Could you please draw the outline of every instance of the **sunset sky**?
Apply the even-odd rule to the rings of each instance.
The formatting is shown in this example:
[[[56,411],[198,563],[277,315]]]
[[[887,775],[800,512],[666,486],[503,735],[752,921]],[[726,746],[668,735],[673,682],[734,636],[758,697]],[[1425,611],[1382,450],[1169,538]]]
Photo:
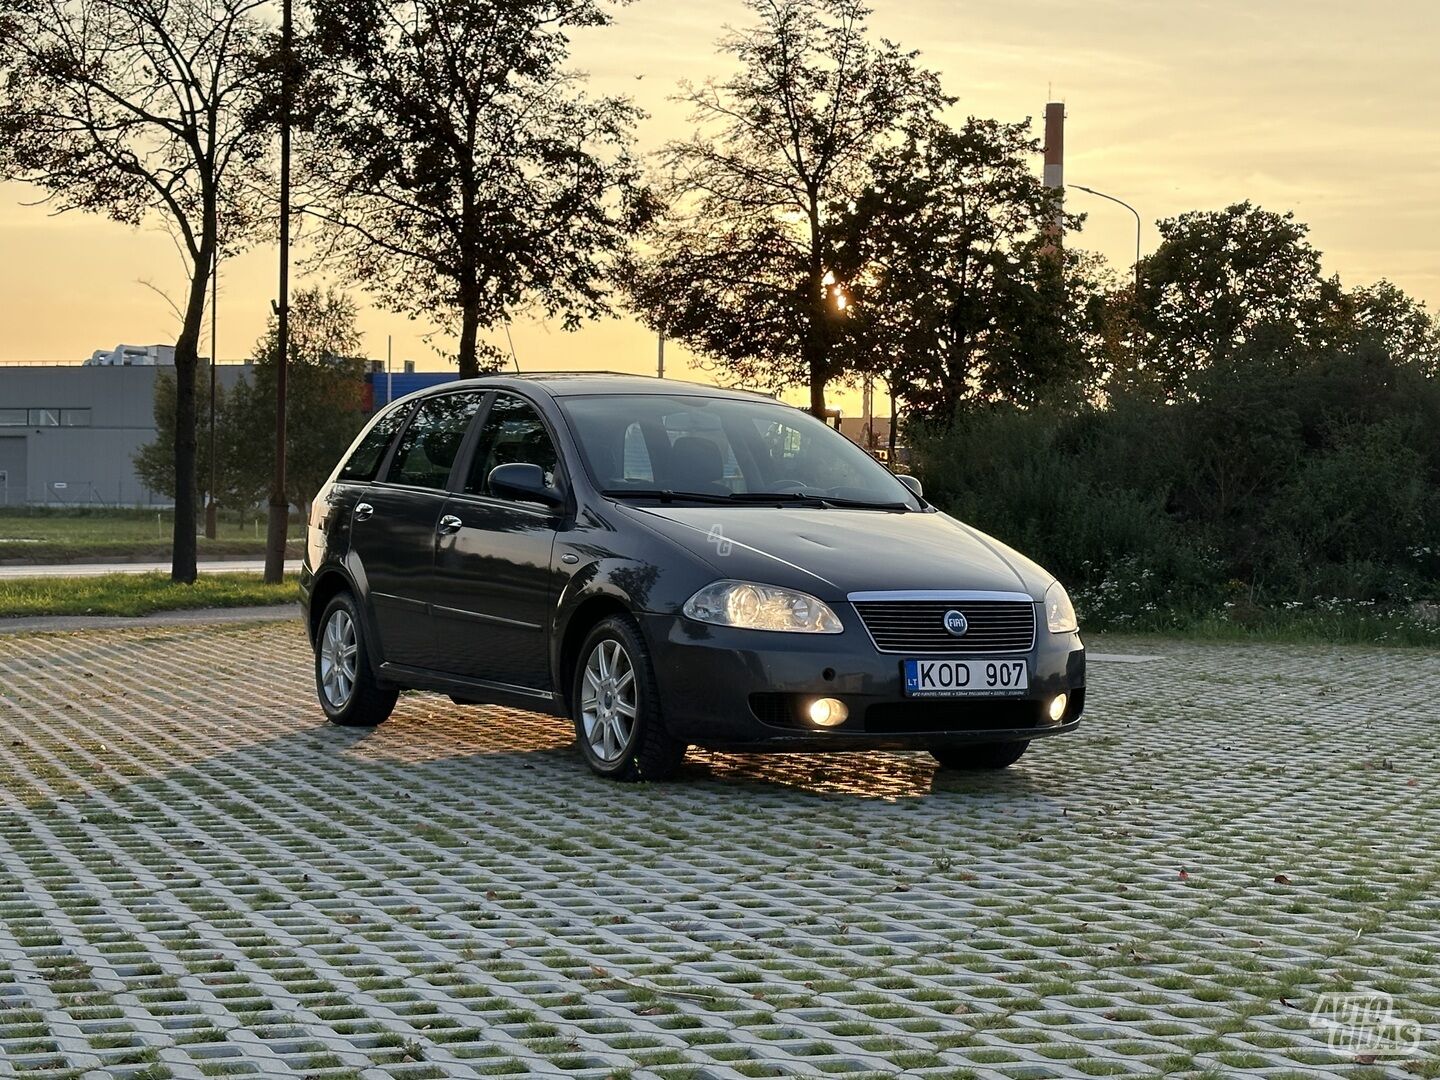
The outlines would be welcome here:
[[[1146,220],[1144,248],[1154,246],[1154,219],[1249,198],[1272,210],[1294,210],[1324,254],[1324,268],[1353,286],[1386,276],[1436,309],[1440,304],[1440,67],[1440,6],[1429,0],[1381,0],[1368,4],[1327,0],[1221,0],[1182,3],[1052,0],[876,0],[873,31],[916,49],[960,100],[955,113],[1011,119],[1040,115],[1049,97],[1068,105],[1066,180],[1116,194],[1135,205]],[[22,203],[36,194],[16,185],[0,185],[0,361],[78,361],[99,348],[173,340],[177,321],[143,279],[178,296],[185,276],[168,237],[155,226],[135,230],[79,213],[56,217]],[[619,10],[615,26],[576,39],[576,64],[592,73],[593,89],[630,94],[652,115],[639,132],[644,150],[689,130],[682,107],[666,99],[681,78],[699,79],[728,70],[713,47],[724,26],[747,18],[739,0],[638,0]],[[522,368],[602,368],[653,371],[655,342],[645,329],[622,317],[571,334],[535,321],[517,320],[512,337]],[[223,268],[218,329],[222,359],[246,356],[262,329],[274,285],[274,251],[260,248]],[[394,356],[431,369],[445,365],[423,326],[366,305],[361,322],[370,356],[384,357],[387,333],[394,336]],[[1090,214],[1079,242],[1128,269],[1133,249],[1133,218],[1112,204],[1072,191],[1070,208]],[[667,349],[670,372],[684,376],[685,353]]]

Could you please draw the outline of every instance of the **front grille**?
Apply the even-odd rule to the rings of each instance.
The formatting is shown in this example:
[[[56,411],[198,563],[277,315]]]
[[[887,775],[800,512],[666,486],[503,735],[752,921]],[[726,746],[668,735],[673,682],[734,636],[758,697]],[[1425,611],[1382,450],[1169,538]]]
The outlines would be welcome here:
[[[1041,703],[1034,700],[988,700],[966,701],[949,700],[945,701],[911,701],[874,704],[866,709],[864,721],[865,731],[870,733],[957,732],[1029,728],[1037,726],[1041,718]]]
[[[951,655],[1028,652],[1034,646],[1036,627],[1036,607],[1031,600],[965,599],[869,599],[852,602],[877,648],[883,652],[917,655],[945,653]],[[953,635],[945,628],[945,614],[955,609],[965,616],[969,629],[962,635]]]

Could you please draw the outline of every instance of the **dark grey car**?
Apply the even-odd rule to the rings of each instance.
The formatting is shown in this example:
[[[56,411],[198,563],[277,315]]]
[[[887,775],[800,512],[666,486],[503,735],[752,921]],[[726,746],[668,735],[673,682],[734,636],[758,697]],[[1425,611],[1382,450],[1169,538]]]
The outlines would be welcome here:
[[[1033,738],[1073,730],[1085,705],[1084,649],[1065,589],[1032,561],[927,504],[913,478],[896,476],[812,416],[763,396],[643,377],[586,373],[489,378],[453,383],[399,400],[374,418],[315,499],[301,581],[321,705],[340,724],[373,725],[389,716],[401,687],[441,691],[458,702],[512,705],[572,718],[583,755],[594,771],[617,779],[660,778],[676,770],[688,745],[749,750],[927,749],[946,767],[999,768],[1014,762]]]

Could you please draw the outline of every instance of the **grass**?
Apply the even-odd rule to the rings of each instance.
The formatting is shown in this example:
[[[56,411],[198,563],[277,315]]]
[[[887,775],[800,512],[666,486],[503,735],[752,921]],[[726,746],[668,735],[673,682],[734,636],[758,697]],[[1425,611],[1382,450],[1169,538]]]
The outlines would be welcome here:
[[[1241,612],[1188,616],[1150,616],[1144,621],[1098,625],[1081,620],[1082,631],[1125,637],[1152,637],[1182,640],[1284,644],[1376,645],[1391,647],[1435,647],[1440,644],[1440,621],[1429,621],[1409,611],[1384,611],[1358,604],[1348,604],[1331,608],[1250,608]]]
[[[0,561],[42,563],[103,560],[107,558],[169,559],[174,522],[174,512],[136,509],[27,507],[0,509]],[[215,541],[198,536],[199,558],[258,557],[264,554],[265,524],[252,515],[225,514],[220,517]],[[299,556],[304,524],[293,519],[290,524],[290,555]]]
[[[118,574],[87,577],[66,577],[0,580],[0,617],[59,615],[105,615],[138,616],[158,611],[297,603],[298,587],[293,575],[278,585],[266,585],[259,574],[229,573],[202,574],[194,585],[175,584],[165,574]]]

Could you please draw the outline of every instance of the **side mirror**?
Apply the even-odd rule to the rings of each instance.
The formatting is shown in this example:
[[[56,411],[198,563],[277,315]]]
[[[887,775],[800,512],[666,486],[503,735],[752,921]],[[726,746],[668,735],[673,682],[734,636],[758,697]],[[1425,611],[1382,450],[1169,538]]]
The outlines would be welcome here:
[[[917,497],[923,497],[923,486],[920,480],[914,476],[909,474],[896,474],[897,478],[905,486]]]
[[[488,482],[490,493],[496,497],[518,501],[536,502],[555,509],[564,504],[563,496],[553,487],[546,483],[544,473],[540,466],[532,463],[513,462],[497,466],[489,473]]]

